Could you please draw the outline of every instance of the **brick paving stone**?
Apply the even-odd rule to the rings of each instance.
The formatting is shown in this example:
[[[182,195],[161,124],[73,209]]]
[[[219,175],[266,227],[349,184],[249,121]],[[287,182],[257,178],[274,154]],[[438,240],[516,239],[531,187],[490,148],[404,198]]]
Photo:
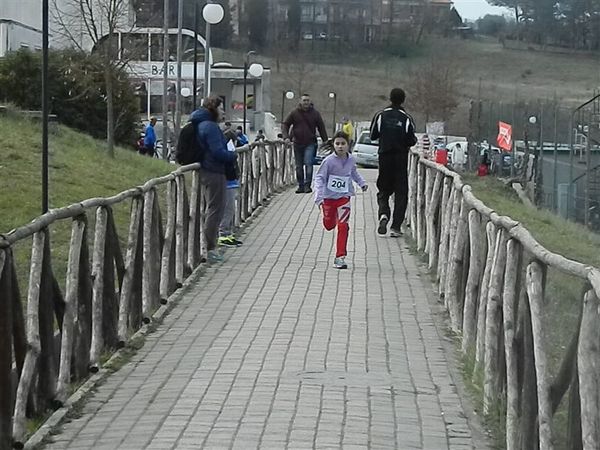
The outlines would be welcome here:
[[[91,448],[154,449],[307,449],[312,448],[377,449],[436,449],[487,448],[486,442],[476,442],[455,385],[438,329],[430,300],[431,286],[419,270],[418,260],[408,252],[404,239],[376,238],[376,171],[364,171],[372,190],[354,198],[348,256],[349,269],[341,272],[332,268],[335,233],[324,232],[311,196],[299,196],[290,191],[277,195],[246,230],[243,247],[227,250],[225,262],[206,271],[127,365],[106,380],[83,408],[81,417],[63,424],[46,448],[77,449]]]

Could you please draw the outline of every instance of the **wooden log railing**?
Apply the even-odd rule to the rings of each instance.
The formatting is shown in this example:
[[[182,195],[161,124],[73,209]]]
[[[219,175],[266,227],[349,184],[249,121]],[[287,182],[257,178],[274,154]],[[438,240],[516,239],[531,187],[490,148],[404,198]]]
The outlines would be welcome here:
[[[423,249],[429,255],[429,268],[436,271],[440,295],[449,313],[451,329],[461,338],[461,349],[465,356],[474,360],[472,377],[476,379],[483,377],[482,396],[483,412],[489,414],[500,409],[506,420],[505,441],[507,450],[554,449],[557,441],[555,414],[565,394],[569,391],[568,414],[568,431],[563,439],[569,449],[600,449],[600,270],[553,253],[537,242],[523,225],[490,209],[474,196],[470,186],[464,183],[459,175],[438,164],[423,158],[416,152],[411,152],[409,162],[409,204],[407,212],[407,222],[419,250]],[[552,300],[546,291],[550,271],[577,279],[582,287],[579,320],[567,350],[560,357],[560,367],[556,374],[551,373],[548,348],[552,331],[545,319]]]
[[[48,212],[26,225],[0,236],[0,384],[0,448],[22,448],[27,437],[27,419],[64,404],[69,395],[71,382],[78,382],[90,372],[98,371],[107,352],[124,346],[143,323],[150,323],[155,312],[203,260],[204,248],[201,238],[205,206],[198,164],[192,164],[109,198],[95,198]],[[291,146],[279,141],[257,143],[237,149],[241,172],[239,201],[236,206],[236,226],[245,221],[272,195],[294,182],[294,161]],[[59,285],[51,264],[52,246],[50,237],[55,224],[65,220],[72,221],[64,290]],[[16,243],[25,243],[27,239],[33,239],[26,299],[21,298],[17,273],[19,269],[14,252]],[[130,201],[129,223],[124,250],[122,250],[112,209]],[[94,230],[89,229],[88,216],[94,214]]]

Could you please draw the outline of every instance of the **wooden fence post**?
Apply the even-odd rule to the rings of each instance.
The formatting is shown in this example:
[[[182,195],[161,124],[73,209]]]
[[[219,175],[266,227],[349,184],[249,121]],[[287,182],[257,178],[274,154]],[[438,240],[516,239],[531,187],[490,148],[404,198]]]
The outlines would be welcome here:
[[[496,233],[496,226],[489,220],[486,225],[487,247],[487,253],[485,266],[482,279],[479,300],[479,306],[477,318],[476,350],[475,354],[476,368],[474,375],[480,367],[484,360],[487,305],[490,279],[494,257]]]
[[[0,303],[3,312],[0,316],[0,349],[0,388],[0,448],[10,449],[12,443],[13,411],[13,407],[14,385],[12,377],[13,349],[13,341],[12,337],[13,333],[12,294],[12,265],[11,248],[0,249]]]
[[[516,320],[516,315],[518,300],[519,274],[521,270],[520,263],[520,245],[516,239],[509,239],[506,245],[507,247],[506,268],[504,280],[503,316],[504,326],[504,337],[507,379],[506,384],[506,450],[518,450],[519,394],[519,374],[517,344],[515,340]]]
[[[450,314],[452,328],[454,332],[459,332],[462,326],[463,310],[461,306],[461,292],[459,292],[459,281],[464,278],[462,275],[464,271],[464,249],[467,237],[467,215],[468,207],[464,199],[461,199],[460,211],[458,215],[455,234],[449,260],[449,274],[446,275],[447,283],[445,298]]]
[[[92,295],[92,329],[90,359],[90,371],[97,372],[99,368],[99,364],[104,344],[102,329],[103,321],[102,313],[103,315],[104,279],[105,247],[106,241],[107,219],[107,212],[105,207],[98,207],[96,213],[96,217],[92,269],[93,288]]]
[[[181,244],[181,242],[175,243],[176,223],[180,218],[179,216],[180,212],[178,194],[179,187],[175,180],[170,180],[167,186],[167,220],[164,244],[162,250],[160,278],[160,293],[161,303],[166,303],[169,296],[175,288],[176,275],[174,274],[175,268],[179,261],[176,262],[175,246]],[[182,232],[178,227],[177,233]]]
[[[450,233],[450,226],[453,207],[456,194],[456,190],[453,185],[451,179],[448,184],[448,200],[446,202],[441,234],[439,255],[438,268],[438,287],[440,296],[445,296],[446,288],[446,275],[448,267],[449,255]]]
[[[177,197],[176,208],[176,212],[175,257],[175,278],[178,287],[181,287],[189,271],[186,267],[186,254],[187,244],[186,240],[188,231],[189,207],[184,175],[176,176],[176,193]]]
[[[79,286],[79,273],[81,250],[85,225],[84,221],[74,218],[72,226],[71,240],[69,250],[65,295],[65,312],[61,334],[61,347],[59,373],[56,390],[56,401],[63,405],[68,395],[68,389],[71,377],[71,362],[74,345],[74,330],[75,316],[77,313],[77,302]]]
[[[595,450],[600,448],[600,330],[599,326],[600,320],[599,308],[600,304],[598,298],[593,290],[589,290],[584,297],[584,303],[577,357],[579,381],[579,388],[581,403],[581,426],[583,446],[583,450]]]
[[[46,230],[41,230],[34,234],[33,240],[27,301],[27,337],[28,349],[20,379],[18,385],[14,409],[13,424],[13,437],[16,443],[23,443],[26,433],[26,407],[36,370],[41,349],[39,323],[39,305],[42,276],[44,250],[46,235]]]
[[[463,316],[463,324],[462,328],[463,334],[461,345],[461,350],[465,354],[473,347],[475,339],[477,302],[481,284],[482,262],[482,254],[484,245],[481,224],[481,216],[477,210],[473,209],[468,212],[468,226],[470,247],[469,258],[469,267],[465,297],[465,302]]]
[[[489,414],[491,406],[498,400],[500,388],[499,385],[499,368],[498,364],[499,354],[499,338],[502,332],[501,312],[502,310],[502,289],[506,264],[506,245],[507,235],[503,228],[498,228],[492,266],[486,311],[485,347],[484,358],[484,414]]]
[[[531,312],[531,320],[532,326],[537,384],[538,402],[538,417],[539,437],[540,449],[551,450],[554,448],[552,436],[552,412],[550,396],[550,387],[547,358],[544,346],[547,341],[546,329],[543,323],[544,308],[543,307],[543,296],[544,292],[543,279],[543,268],[539,262],[533,260],[527,268],[527,290]]]
[[[136,254],[138,250],[139,231],[141,222],[143,205],[143,198],[138,196],[133,198],[132,202],[128,235],[128,240],[125,265],[126,266],[120,298],[119,307],[119,323],[118,328],[119,346],[123,348],[128,338],[128,334],[130,323],[130,318],[131,304],[134,285],[134,281]]]
[[[411,163],[409,180],[410,194],[409,199],[410,207],[409,211],[410,218],[411,234],[413,239],[416,240],[417,236],[417,201],[418,179],[417,175],[418,167],[418,156],[411,154]]]
[[[437,170],[431,196],[431,200],[429,204],[429,209],[427,213],[427,230],[429,258],[428,263],[428,269],[431,270],[437,267],[438,252],[439,248],[439,243],[437,242],[438,236],[435,225],[437,219],[438,223],[441,219],[441,209],[439,206],[442,194],[442,186],[444,175]]]
[[[192,271],[197,267],[199,259],[199,245],[198,247],[200,229],[199,224],[200,220],[199,213],[200,183],[198,170],[194,170],[192,173],[192,189],[190,197],[190,211],[189,218],[188,241],[188,249],[187,253],[188,259],[188,265]]]
[[[460,221],[461,214],[460,214],[462,202],[462,195],[459,188],[455,182],[453,200],[448,229],[448,244],[447,263],[445,264],[444,275],[445,280],[444,287],[444,301],[446,308],[450,309],[448,301],[448,294],[450,281],[456,274],[452,273],[452,268],[450,267],[455,257],[454,250],[455,252],[455,242],[457,234],[458,225]]]
[[[430,227],[430,220],[429,213],[431,208],[432,194],[435,177],[434,174],[434,169],[425,166],[425,184],[424,207],[424,221],[423,228],[425,229],[424,236],[424,252],[429,255],[430,251],[430,243],[431,237],[430,233],[433,229],[433,226]]]
[[[417,186],[416,199],[417,216],[416,220],[417,248],[418,252],[424,250],[425,229],[424,225],[425,221],[424,201],[425,193],[425,176],[426,167],[422,164],[417,163]]]

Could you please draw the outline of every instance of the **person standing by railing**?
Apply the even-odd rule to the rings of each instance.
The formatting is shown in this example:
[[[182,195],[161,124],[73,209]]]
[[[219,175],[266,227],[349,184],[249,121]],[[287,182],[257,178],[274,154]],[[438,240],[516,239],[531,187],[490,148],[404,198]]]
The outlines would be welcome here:
[[[311,186],[313,174],[313,163],[316,155],[317,143],[316,131],[318,130],[320,136],[323,142],[327,141],[328,137],[323,120],[320,113],[315,109],[308,94],[303,94],[301,98],[301,102],[295,110],[291,112],[282,124],[282,132],[285,140],[289,143],[290,137],[290,127],[291,129],[291,137],[294,144],[294,150],[296,169],[296,175],[298,186],[296,193],[308,193],[312,192]]]
[[[217,243],[220,223],[224,215],[226,195],[226,171],[237,160],[237,153],[228,151],[226,139],[218,124],[225,117],[221,98],[212,95],[203,101],[202,107],[192,113],[190,119],[197,124],[197,133],[198,141],[201,151],[200,161],[201,165],[200,174],[200,181],[203,187],[203,193],[206,205],[206,216],[204,228],[204,236],[208,253],[208,261],[212,263],[220,262],[224,259],[217,250]]]
[[[390,99],[391,105],[376,114],[372,121],[370,136],[371,140],[379,140],[379,148],[378,152],[379,162],[377,185],[378,214],[379,222],[377,232],[379,236],[384,237],[387,233],[387,227],[391,214],[389,203],[389,197],[394,193],[394,209],[390,234],[391,238],[401,236],[401,226],[405,216],[408,199],[408,163],[409,149],[417,143],[414,121],[402,106],[406,96],[404,90],[395,87],[390,93]]]

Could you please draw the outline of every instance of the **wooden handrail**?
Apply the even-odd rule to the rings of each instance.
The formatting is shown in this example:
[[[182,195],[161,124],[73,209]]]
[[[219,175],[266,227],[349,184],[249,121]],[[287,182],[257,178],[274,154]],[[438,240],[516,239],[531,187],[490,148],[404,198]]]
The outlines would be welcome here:
[[[568,439],[570,448],[581,447],[588,450],[600,448],[600,389],[595,372],[600,365],[600,335],[598,331],[600,287],[600,270],[550,251],[538,242],[524,225],[489,208],[474,195],[470,186],[456,173],[411,151],[409,159],[409,201],[407,219],[418,248],[429,255],[429,268],[436,271],[440,294],[449,313],[451,328],[461,338],[461,352],[474,358],[473,379],[483,374],[482,400],[484,413],[489,414],[501,404],[506,418],[506,448],[510,450],[553,449],[555,431],[553,417],[558,405],[570,386],[572,399],[569,403],[570,424],[581,422],[581,430],[572,427]],[[548,268],[579,279],[583,286],[579,323],[557,374],[553,379],[549,369],[546,337],[552,332],[544,322],[546,303],[545,296]]]
[[[101,367],[101,357],[106,352],[125,345],[131,336],[142,324],[151,322],[154,312],[201,262],[204,253],[201,241],[205,204],[202,190],[200,164],[196,163],[178,168],[169,174],[149,180],[144,184],[105,198],[92,198],[61,208],[54,209],[5,235],[0,235],[0,298],[9,306],[0,322],[0,329],[6,333],[0,337],[0,380],[6,382],[1,389],[10,395],[0,395],[0,448],[23,445],[26,438],[26,412],[43,413],[50,404],[61,405],[66,401],[71,379],[78,380]],[[269,196],[293,183],[293,158],[291,146],[281,141],[253,143],[236,149],[242,173],[240,177],[241,191],[235,216],[238,225],[252,215]],[[72,229],[69,247],[64,299],[51,267],[50,231],[57,221],[72,219]],[[27,317],[22,316],[17,273],[17,264],[12,254],[13,245],[34,236],[27,299]],[[121,248],[112,211],[114,207],[131,200],[131,207],[125,252]],[[88,242],[89,229],[86,215],[93,212],[96,216],[93,242]],[[60,350],[55,351],[54,335],[49,328],[55,321],[59,324]],[[161,195],[166,195],[166,212],[161,210]],[[162,214],[166,214],[166,229],[163,230]],[[40,377],[40,366],[49,372]],[[157,188],[167,183],[166,193]],[[6,324],[11,324],[12,333],[7,332]],[[186,176],[192,176],[190,184],[186,183]]]

